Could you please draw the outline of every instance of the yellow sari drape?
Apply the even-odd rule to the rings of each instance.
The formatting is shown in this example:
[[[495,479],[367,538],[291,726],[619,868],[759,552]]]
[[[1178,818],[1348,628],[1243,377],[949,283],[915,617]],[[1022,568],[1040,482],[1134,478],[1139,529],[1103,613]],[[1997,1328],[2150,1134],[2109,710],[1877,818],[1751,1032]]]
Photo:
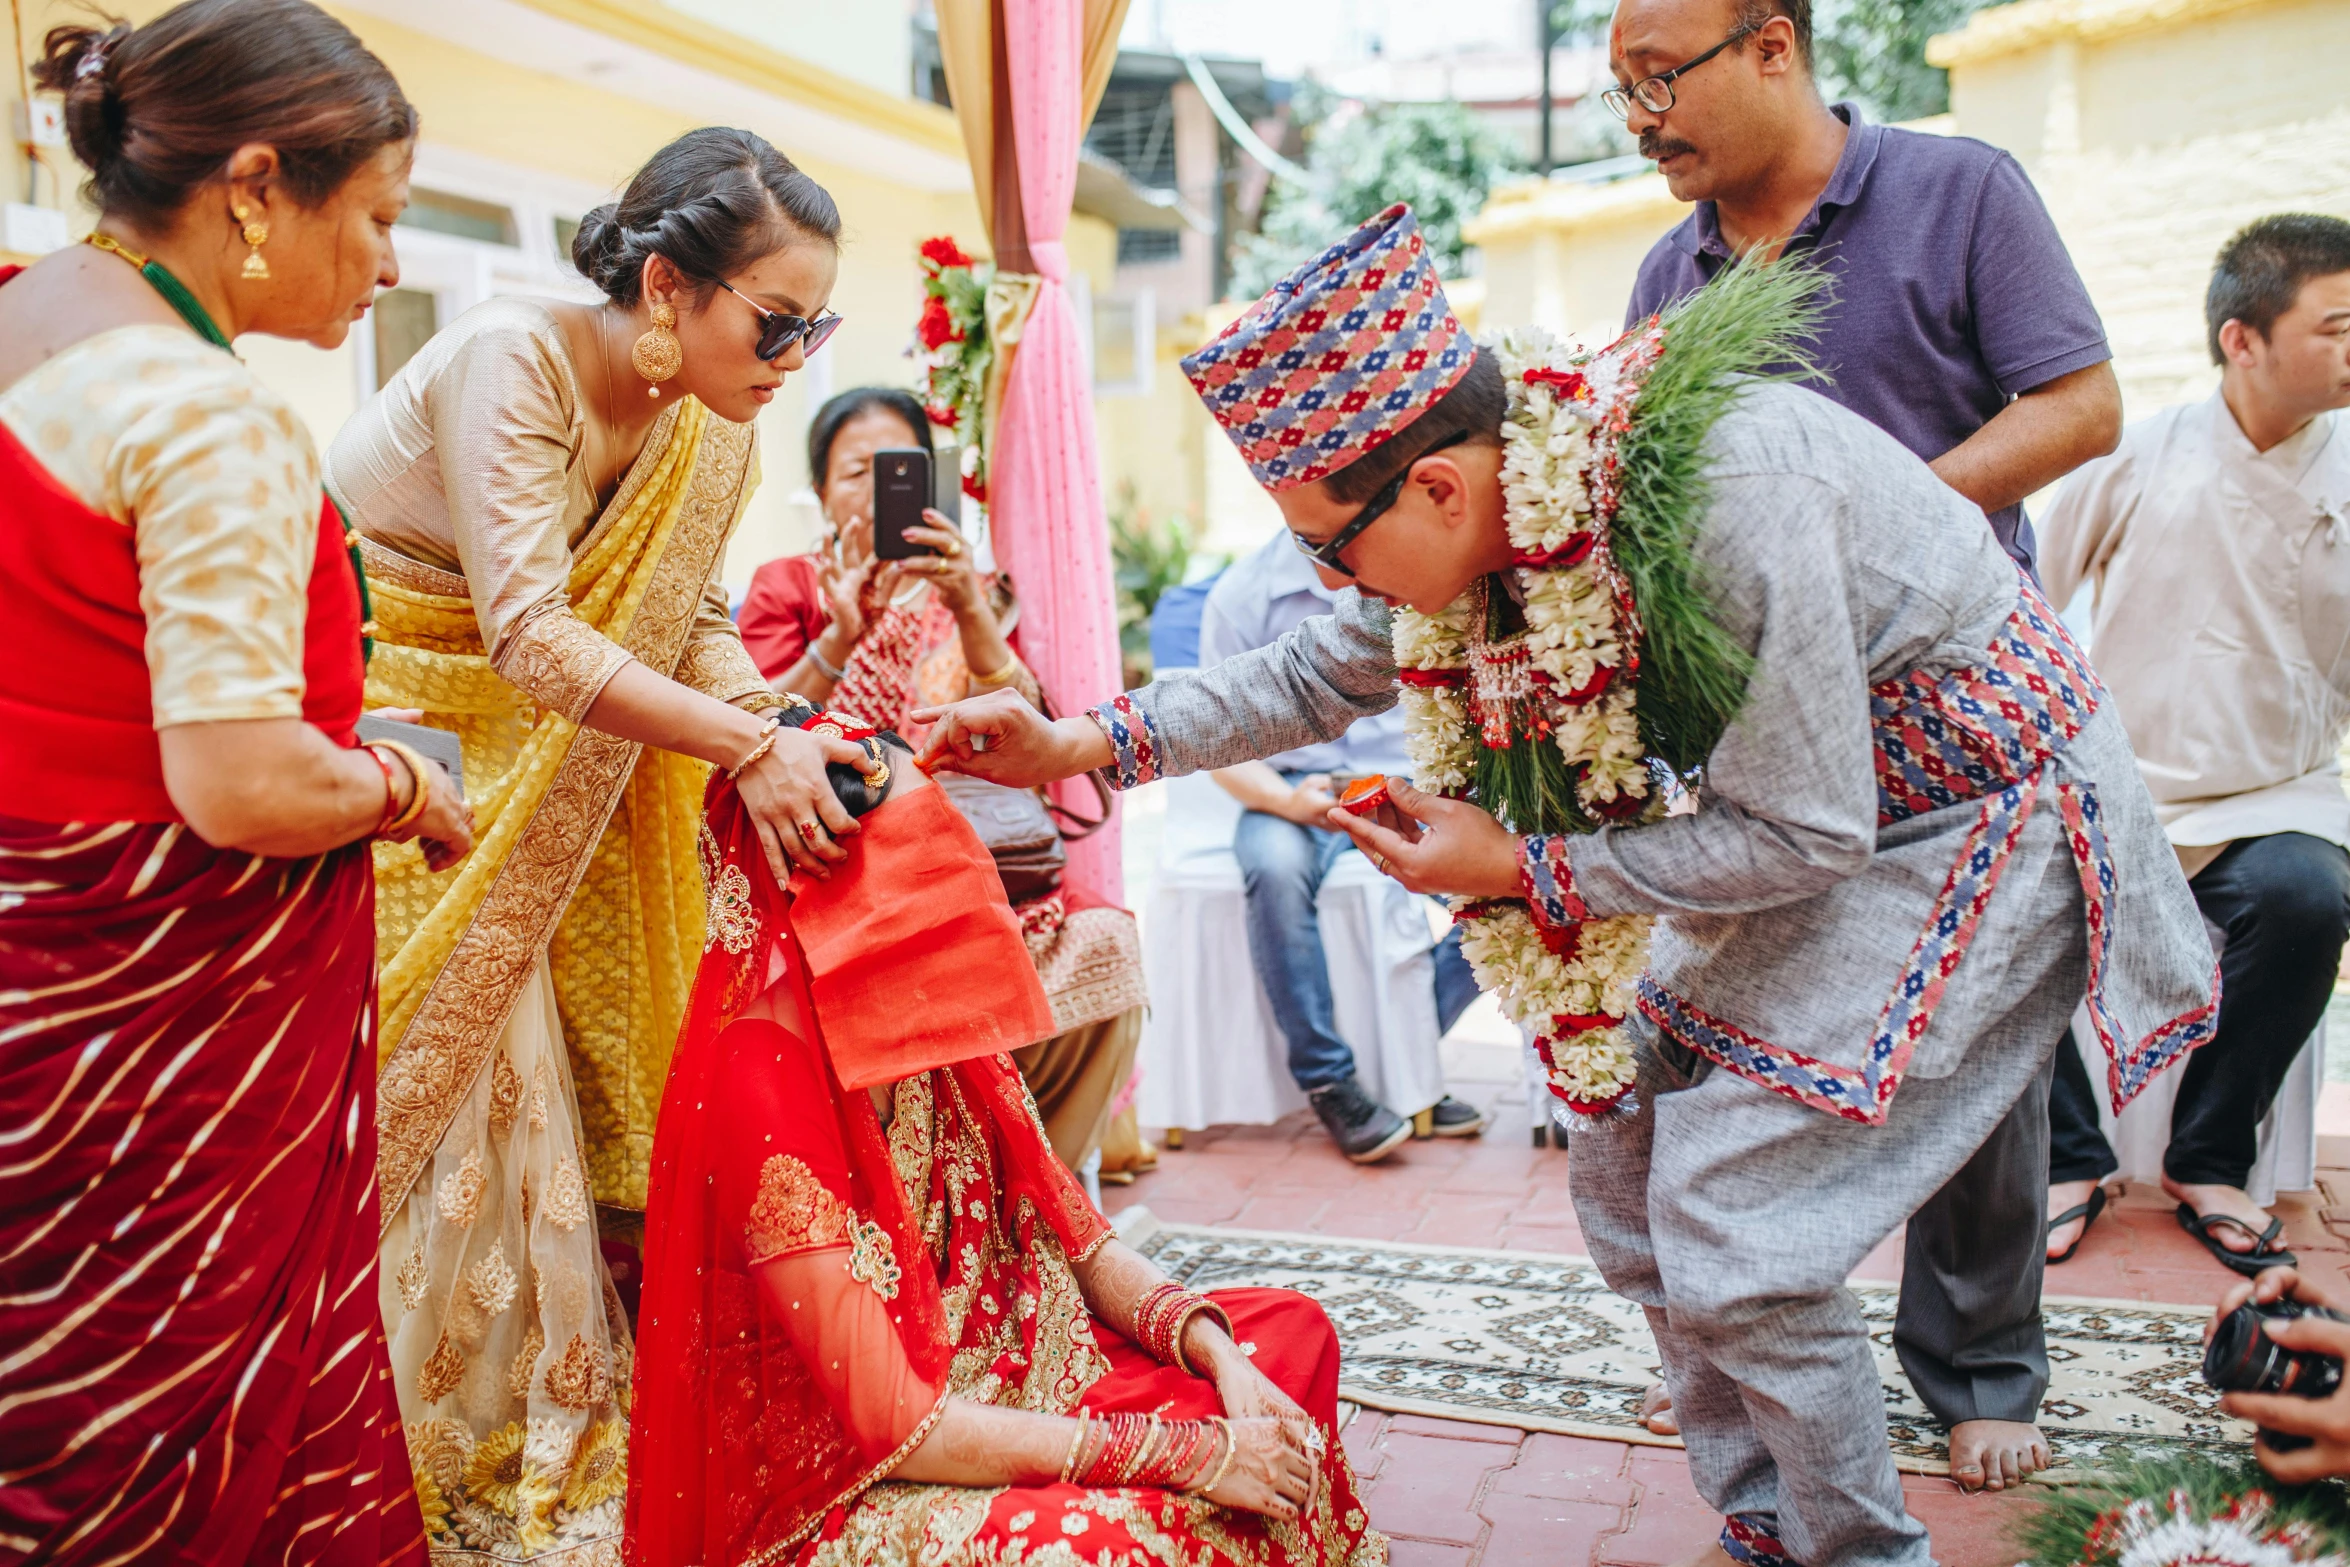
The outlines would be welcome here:
[[[387,1214],[404,1198],[487,1056],[540,950],[549,962],[577,1083],[588,1177],[598,1200],[641,1209],[655,1112],[702,941],[703,907],[695,843],[707,766],[598,734],[539,706],[489,667],[470,599],[447,574],[382,568],[381,551],[369,555],[378,638],[367,686],[369,704],[424,709],[427,722],[459,735],[478,845],[455,869],[434,875],[414,845],[377,845],[384,1199]],[[750,436],[687,399],[668,414],[575,560],[568,591],[577,616],[663,674],[674,669],[699,592],[740,508]]]

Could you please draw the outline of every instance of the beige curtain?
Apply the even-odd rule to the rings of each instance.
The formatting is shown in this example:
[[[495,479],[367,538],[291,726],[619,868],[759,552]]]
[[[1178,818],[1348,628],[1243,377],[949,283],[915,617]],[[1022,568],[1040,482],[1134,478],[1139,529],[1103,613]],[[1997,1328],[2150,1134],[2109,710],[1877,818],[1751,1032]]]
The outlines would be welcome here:
[[[966,145],[979,211],[1000,257],[1004,239],[997,233],[998,124],[1008,125],[1008,115],[999,115],[996,100],[998,73],[994,65],[1001,14],[1000,0],[936,0],[940,47],[951,96]],[[1084,117],[1088,124],[1097,109],[1114,66],[1128,0],[1087,0],[1085,11],[1084,61],[1085,73]],[[1015,210],[1018,199],[1016,182],[1006,195]],[[1018,248],[1025,252],[1024,236]]]

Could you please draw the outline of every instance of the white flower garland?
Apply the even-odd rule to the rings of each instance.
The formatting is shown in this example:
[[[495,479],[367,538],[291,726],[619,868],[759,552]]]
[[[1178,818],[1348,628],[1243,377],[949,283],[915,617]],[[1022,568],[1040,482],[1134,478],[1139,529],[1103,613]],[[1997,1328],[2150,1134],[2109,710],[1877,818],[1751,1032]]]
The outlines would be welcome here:
[[[1586,809],[1614,816],[1656,808],[1636,715],[1636,682],[1594,493],[1594,478],[1611,457],[1613,439],[1602,423],[1620,388],[1596,385],[1609,369],[1576,363],[1565,346],[1536,328],[1505,335],[1498,352],[1510,393],[1502,471],[1506,524],[1515,552],[1535,561],[1512,568],[1528,630],[1504,644],[1480,647],[1485,606],[1478,588],[1433,616],[1398,607],[1391,617],[1409,756],[1418,788],[1454,796],[1467,790],[1481,744],[1555,744]],[[1633,1086],[1632,1054],[1621,1025],[1646,962],[1650,917],[1623,916],[1586,921],[1566,941],[1546,934],[1521,902],[1455,902],[1463,927],[1463,955],[1509,1017],[1533,1033],[1547,1065],[1552,1092],[1573,1112],[1597,1116],[1621,1105]]]

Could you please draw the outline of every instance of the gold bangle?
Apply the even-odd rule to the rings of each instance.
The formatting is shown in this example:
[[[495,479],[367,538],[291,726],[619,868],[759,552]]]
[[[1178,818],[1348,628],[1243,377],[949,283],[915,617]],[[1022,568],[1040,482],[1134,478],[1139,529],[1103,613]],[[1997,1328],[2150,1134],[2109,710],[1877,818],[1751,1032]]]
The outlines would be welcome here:
[[[982,691],[998,689],[1011,684],[1017,679],[1023,667],[1020,659],[1015,655],[996,671],[986,676],[967,670],[968,677],[972,686]]]
[[[1203,1484],[1185,1487],[1190,1493],[1203,1495],[1212,1492],[1224,1479],[1235,1461],[1237,1450],[1237,1436],[1229,1419],[1221,1415],[1208,1417],[1221,1428],[1225,1441],[1225,1449],[1223,1457],[1208,1480]]]
[[[1059,1473],[1057,1484],[1071,1484],[1077,1468],[1077,1462],[1083,1441],[1090,1412],[1081,1405],[1077,1411],[1076,1427],[1067,1455]]]
[[[406,808],[378,829],[378,836],[386,836],[404,830],[421,816],[430,803],[430,789],[425,760],[418,752],[401,742],[393,740],[370,741],[368,748],[386,751],[398,757],[409,772],[414,786],[411,800]]]
[[[736,779],[772,749],[783,726],[780,717],[772,717],[767,722],[758,741],[742,759],[728,769],[729,780]]]

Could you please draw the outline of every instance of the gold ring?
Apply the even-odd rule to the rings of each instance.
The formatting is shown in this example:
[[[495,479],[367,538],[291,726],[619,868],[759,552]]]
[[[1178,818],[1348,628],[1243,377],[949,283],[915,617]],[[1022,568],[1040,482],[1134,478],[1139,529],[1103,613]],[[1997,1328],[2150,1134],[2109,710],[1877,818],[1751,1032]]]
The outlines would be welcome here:
[[[811,841],[819,830],[819,824],[812,821],[795,823],[795,829],[803,841]]]

